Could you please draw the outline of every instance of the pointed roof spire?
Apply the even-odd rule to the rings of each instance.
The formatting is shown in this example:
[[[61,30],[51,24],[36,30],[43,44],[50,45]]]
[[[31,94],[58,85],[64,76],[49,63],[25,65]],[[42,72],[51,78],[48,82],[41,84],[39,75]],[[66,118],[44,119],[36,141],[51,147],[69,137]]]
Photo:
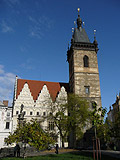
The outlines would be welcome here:
[[[78,28],[82,27],[82,19],[80,17],[80,13],[79,15],[80,9],[81,8],[76,9],[78,10],[78,14],[77,23],[77,28],[80,29]]]

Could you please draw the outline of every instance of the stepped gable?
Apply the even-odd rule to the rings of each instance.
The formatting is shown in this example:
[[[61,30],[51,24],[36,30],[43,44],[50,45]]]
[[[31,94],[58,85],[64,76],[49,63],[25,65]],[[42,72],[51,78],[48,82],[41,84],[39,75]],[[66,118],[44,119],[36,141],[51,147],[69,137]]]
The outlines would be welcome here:
[[[22,90],[25,83],[29,84],[28,85],[34,100],[35,101],[36,101],[39,95],[39,94],[41,91],[44,85],[46,85],[48,89],[52,99],[55,100],[57,96],[57,95],[61,89],[61,88],[63,85],[68,93],[69,89],[68,91],[69,87],[69,84],[67,83],[54,82],[40,81],[32,80],[18,79],[17,82],[17,91],[16,98],[18,98],[18,96]]]

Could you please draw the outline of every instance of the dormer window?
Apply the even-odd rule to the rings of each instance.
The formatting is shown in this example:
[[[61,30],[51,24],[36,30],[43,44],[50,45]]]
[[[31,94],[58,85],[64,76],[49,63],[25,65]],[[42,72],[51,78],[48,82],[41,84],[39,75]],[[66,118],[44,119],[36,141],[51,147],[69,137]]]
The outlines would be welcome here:
[[[84,65],[84,67],[89,67],[89,57],[85,55],[83,59]]]

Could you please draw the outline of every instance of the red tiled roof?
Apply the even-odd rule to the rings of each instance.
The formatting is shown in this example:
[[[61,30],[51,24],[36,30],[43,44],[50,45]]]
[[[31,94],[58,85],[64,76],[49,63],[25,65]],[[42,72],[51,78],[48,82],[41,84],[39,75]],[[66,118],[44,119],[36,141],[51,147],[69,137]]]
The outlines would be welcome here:
[[[38,96],[42,89],[44,85],[46,85],[48,89],[52,99],[55,100],[59,91],[60,91],[60,90],[63,85],[68,93],[69,86],[68,83],[53,82],[41,81],[32,80],[18,79],[17,82],[17,90],[16,99],[22,90],[25,83],[29,84],[28,85],[34,100],[34,101],[37,100]]]

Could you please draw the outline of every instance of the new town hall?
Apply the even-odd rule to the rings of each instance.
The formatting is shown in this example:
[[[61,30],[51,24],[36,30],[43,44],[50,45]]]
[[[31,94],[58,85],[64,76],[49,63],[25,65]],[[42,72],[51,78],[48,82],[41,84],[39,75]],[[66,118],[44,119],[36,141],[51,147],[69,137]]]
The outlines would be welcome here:
[[[71,45],[67,52],[67,60],[69,64],[69,83],[62,83],[54,82],[40,81],[32,80],[18,79],[18,77],[16,77],[14,93],[13,106],[13,131],[16,127],[18,122],[17,123],[18,114],[20,113],[20,109],[22,104],[24,105],[24,109],[23,109],[25,117],[25,119],[29,120],[32,118],[38,118],[38,119],[42,116],[46,116],[49,112],[49,104],[48,102],[50,98],[54,101],[58,101],[62,96],[66,101],[67,99],[67,94],[68,92],[72,92],[79,95],[81,97],[87,99],[90,103],[90,107],[92,107],[93,102],[96,102],[99,108],[101,105],[101,97],[100,88],[99,75],[97,58],[98,46],[95,36],[93,42],[90,42],[90,41],[86,32],[83,26],[82,20],[80,16],[78,11],[77,25],[78,26],[74,29],[71,41]],[[51,122],[44,121],[42,125],[44,129],[45,128],[49,126]],[[61,141],[59,135],[58,140],[59,146],[61,146]],[[67,143],[64,145],[67,146]]]

